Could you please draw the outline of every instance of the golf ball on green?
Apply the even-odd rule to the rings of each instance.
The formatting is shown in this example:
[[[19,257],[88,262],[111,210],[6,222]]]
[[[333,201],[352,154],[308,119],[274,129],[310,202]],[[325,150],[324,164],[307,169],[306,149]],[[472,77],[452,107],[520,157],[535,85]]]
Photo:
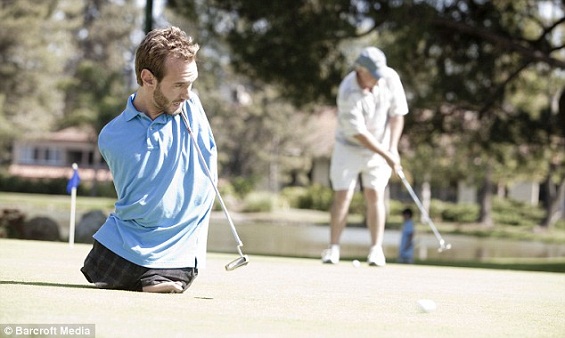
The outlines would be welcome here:
[[[437,306],[435,302],[429,299],[421,299],[417,301],[418,306],[421,311],[424,312],[428,313],[433,311],[436,310]]]
[[[353,266],[357,268],[360,267],[360,263],[359,260],[353,260],[352,262]]]

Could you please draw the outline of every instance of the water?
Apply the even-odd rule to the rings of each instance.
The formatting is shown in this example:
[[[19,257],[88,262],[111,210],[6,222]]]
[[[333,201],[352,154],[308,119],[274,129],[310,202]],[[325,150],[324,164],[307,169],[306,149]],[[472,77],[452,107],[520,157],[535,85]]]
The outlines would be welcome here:
[[[530,241],[525,241],[485,238],[459,235],[443,236],[446,242],[452,244],[452,249],[438,253],[439,244],[434,234],[417,234],[415,241],[415,254],[418,259],[449,260],[481,260],[489,258],[542,258],[565,257],[565,244],[553,244]],[[245,254],[319,258],[321,251],[327,247],[329,239],[329,227],[320,225],[299,225],[256,223],[247,222],[241,223],[236,223],[237,231],[244,245],[243,250]],[[341,259],[359,259],[367,256],[370,244],[368,229],[348,227],[343,231],[341,245]],[[213,219],[209,232],[208,250],[212,252],[236,252],[236,244],[227,221],[219,219]],[[383,245],[386,256],[392,258],[396,257],[401,235],[399,230],[385,230]]]

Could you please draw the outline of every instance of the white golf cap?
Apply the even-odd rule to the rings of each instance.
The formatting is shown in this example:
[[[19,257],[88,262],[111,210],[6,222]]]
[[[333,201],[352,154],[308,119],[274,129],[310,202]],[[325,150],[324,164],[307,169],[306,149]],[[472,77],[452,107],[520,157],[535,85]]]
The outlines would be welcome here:
[[[355,64],[362,67],[367,69],[372,74],[374,78],[378,79],[382,77],[382,71],[386,66],[386,57],[384,53],[379,49],[375,47],[368,47],[363,49],[356,61]]]

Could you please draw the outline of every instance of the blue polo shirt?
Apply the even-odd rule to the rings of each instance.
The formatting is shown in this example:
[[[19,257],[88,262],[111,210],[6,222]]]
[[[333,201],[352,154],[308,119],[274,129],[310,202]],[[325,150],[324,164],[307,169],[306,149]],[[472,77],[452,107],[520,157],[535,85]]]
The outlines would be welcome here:
[[[118,255],[136,264],[150,268],[171,268],[194,267],[196,257],[200,268],[204,266],[210,213],[215,196],[215,192],[200,162],[182,118],[178,115],[174,116],[163,114],[152,120],[133,106],[134,93],[128,99],[126,109],[103,128],[98,139],[99,150],[111,170],[118,198],[113,212],[94,236],[97,241]],[[215,181],[217,182],[216,147],[209,123],[199,99],[195,94],[191,94],[191,99],[185,102],[184,108],[195,137]]]

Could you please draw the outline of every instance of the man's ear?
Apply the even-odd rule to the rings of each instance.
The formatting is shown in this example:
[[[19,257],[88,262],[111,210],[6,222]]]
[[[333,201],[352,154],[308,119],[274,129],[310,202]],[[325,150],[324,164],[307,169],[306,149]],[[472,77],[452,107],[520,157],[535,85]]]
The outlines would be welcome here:
[[[157,81],[154,75],[147,69],[143,69],[141,72],[141,76],[142,82],[144,86],[146,85],[150,87],[152,87],[156,85],[157,83]]]

